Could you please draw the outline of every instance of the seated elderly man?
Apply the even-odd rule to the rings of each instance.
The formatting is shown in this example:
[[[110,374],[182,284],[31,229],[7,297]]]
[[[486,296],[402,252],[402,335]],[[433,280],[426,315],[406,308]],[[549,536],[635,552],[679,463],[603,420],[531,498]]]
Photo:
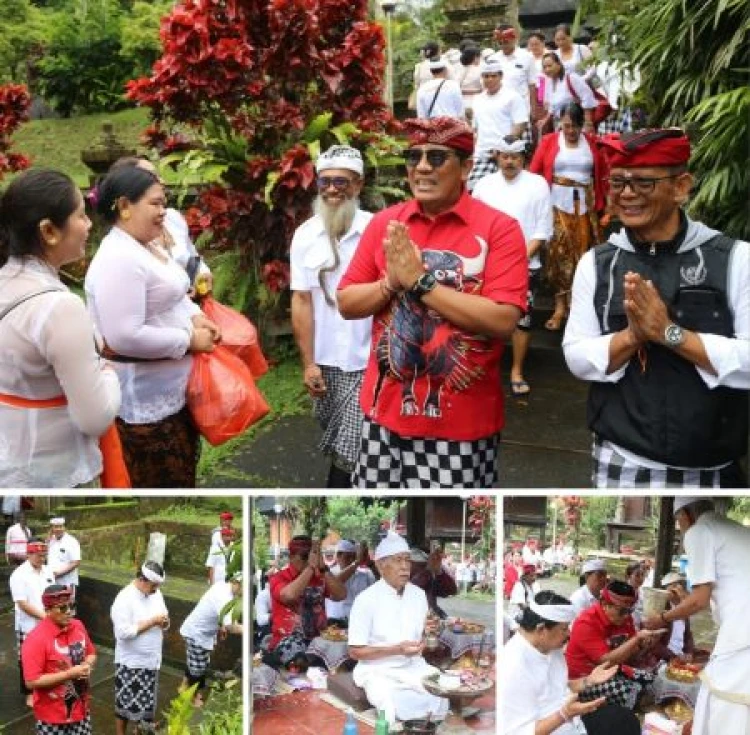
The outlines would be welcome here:
[[[586,677],[600,664],[625,664],[636,665],[643,656],[657,641],[665,631],[635,630],[632,616],[637,600],[637,594],[632,586],[624,582],[615,580],[603,589],[599,600],[576,618],[572,626],[569,643],[565,654],[571,680]],[[645,682],[618,675],[617,701],[632,709]]]
[[[448,700],[427,693],[422,684],[423,678],[437,670],[427,664],[422,656],[424,631],[428,613],[428,606],[425,593],[410,582],[410,549],[405,540],[395,532],[390,531],[377,547],[374,557],[381,579],[358,596],[354,603],[350,617],[348,642],[350,657],[358,662],[353,671],[354,682],[364,689],[368,700],[374,707],[385,712],[386,719],[392,725],[398,720],[406,720],[431,716],[433,720],[443,719],[448,712]]]
[[[269,582],[271,597],[271,638],[269,644],[270,655],[265,661],[273,666],[287,665],[294,661],[306,661],[306,651],[309,644],[326,626],[325,599],[344,600],[347,594],[345,585],[325,567],[321,555],[319,542],[313,542],[309,536],[295,536],[289,543],[289,565],[271,577]]]
[[[359,594],[376,582],[376,577],[369,567],[362,565],[368,552],[365,544],[356,545],[351,540],[341,539],[336,546],[335,564],[330,568],[331,573],[337,575],[339,581],[345,585],[347,594],[345,599],[341,601],[326,598],[325,605],[326,613],[329,624],[335,624],[341,627],[347,627],[350,614],[354,600]]]
[[[411,583],[423,590],[426,595],[430,611],[442,619],[446,618],[447,614],[437,603],[437,597],[448,597],[456,595],[458,591],[455,579],[443,566],[443,554],[440,548],[433,549],[429,555],[419,547],[413,547],[410,552],[411,564]]]

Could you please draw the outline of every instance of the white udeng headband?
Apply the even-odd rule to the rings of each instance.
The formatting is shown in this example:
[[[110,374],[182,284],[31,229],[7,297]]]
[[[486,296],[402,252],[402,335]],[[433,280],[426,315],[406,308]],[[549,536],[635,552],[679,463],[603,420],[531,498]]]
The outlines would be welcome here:
[[[160,576],[152,570],[148,568],[144,564],[141,568],[141,575],[149,581],[158,584],[163,584],[165,580],[165,576]]]
[[[529,605],[530,609],[540,617],[553,622],[564,623],[572,623],[576,616],[574,607],[570,604],[550,605],[540,605],[532,600]]]
[[[525,152],[526,146],[526,142],[522,139],[517,140],[510,144],[501,139],[494,148],[497,151],[503,153],[521,153]]]
[[[55,517],[50,519],[49,524],[50,525],[65,525],[65,519],[62,517]]]

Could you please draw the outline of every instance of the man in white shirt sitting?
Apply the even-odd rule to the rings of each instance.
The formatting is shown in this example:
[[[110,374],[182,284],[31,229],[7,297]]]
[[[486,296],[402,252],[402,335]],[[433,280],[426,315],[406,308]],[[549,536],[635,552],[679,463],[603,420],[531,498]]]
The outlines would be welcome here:
[[[473,110],[472,124],[476,133],[476,141],[474,155],[474,164],[467,183],[468,191],[473,191],[477,183],[485,176],[499,170],[496,155],[500,142],[507,136],[521,137],[529,122],[529,114],[527,106],[522,98],[511,86],[504,83],[503,65],[498,61],[485,61],[479,66],[484,91],[475,98]]]
[[[518,137],[506,136],[495,143],[496,158],[500,167],[500,172],[485,177],[478,183],[473,193],[476,198],[515,218],[519,222],[526,241],[529,261],[529,276],[528,303],[526,313],[522,316],[512,337],[513,359],[510,376],[512,394],[517,397],[528,394],[531,390],[524,377],[523,366],[529,347],[533,305],[539,284],[541,267],[540,250],[551,237],[553,230],[553,220],[549,186],[543,177],[524,170],[526,142]],[[554,567],[554,559],[549,565]]]
[[[374,559],[382,578],[355,599],[350,618],[348,642],[350,657],[358,662],[353,671],[354,682],[365,690],[368,701],[379,710],[383,710],[390,726],[398,720],[408,720],[430,716],[434,720],[443,719],[448,711],[448,700],[431,695],[424,690],[421,679],[437,670],[427,664],[421,654],[424,647],[423,635],[428,613],[428,607],[425,592],[409,582],[411,568],[409,547],[404,538],[391,530],[376,548]]]
[[[346,585],[347,596],[344,600],[338,601],[329,598],[325,599],[326,614],[329,625],[333,624],[346,628],[355,598],[362,592],[376,582],[376,577],[370,569],[362,566],[367,549],[366,545],[360,544],[358,548],[351,540],[343,539],[337,543],[335,564],[329,569],[337,578]]]
[[[459,83],[451,78],[451,74],[446,60],[442,58],[430,61],[430,69],[434,79],[422,84],[417,93],[417,118],[428,119],[446,116],[465,120],[465,108]]]
[[[363,418],[358,398],[365,367],[369,358],[372,318],[345,321],[339,314],[336,302],[337,287],[359,244],[360,237],[373,215],[359,208],[358,198],[363,184],[364,166],[360,151],[348,146],[333,146],[320,155],[316,163],[318,194],[314,204],[315,215],[298,228],[292,239],[290,254],[292,299],[291,306],[292,323],[304,370],[303,382],[314,403],[314,412],[324,432],[318,448],[332,460],[327,483],[328,488],[351,488],[350,476],[358,455]]]
[[[81,562],[81,552],[80,545],[77,539],[66,531],[65,518],[57,516],[50,520],[50,537],[48,543],[48,564],[54,575],[56,584],[70,587],[74,600],[79,582],[78,569]]]
[[[582,585],[570,596],[570,601],[574,608],[576,617],[597,602],[601,592],[607,584],[607,571],[605,563],[600,559],[592,559],[587,561],[583,564],[581,572],[582,576]]]

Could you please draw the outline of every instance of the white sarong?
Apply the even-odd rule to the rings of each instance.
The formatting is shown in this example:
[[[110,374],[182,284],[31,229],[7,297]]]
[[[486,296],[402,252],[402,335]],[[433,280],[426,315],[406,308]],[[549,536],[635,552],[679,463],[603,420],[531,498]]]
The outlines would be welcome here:
[[[750,648],[712,657],[702,675],[702,684],[697,700],[692,731],[694,735],[750,735]]]

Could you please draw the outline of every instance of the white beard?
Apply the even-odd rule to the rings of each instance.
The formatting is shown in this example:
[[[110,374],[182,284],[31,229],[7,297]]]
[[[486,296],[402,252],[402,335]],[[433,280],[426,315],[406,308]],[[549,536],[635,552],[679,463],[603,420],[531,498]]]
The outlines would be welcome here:
[[[359,205],[358,199],[352,198],[346,200],[340,204],[336,205],[328,205],[319,194],[313,202],[313,210],[316,215],[320,216],[326,231],[330,238],[334,240],[338,240],[346,234],[351,227]]]

